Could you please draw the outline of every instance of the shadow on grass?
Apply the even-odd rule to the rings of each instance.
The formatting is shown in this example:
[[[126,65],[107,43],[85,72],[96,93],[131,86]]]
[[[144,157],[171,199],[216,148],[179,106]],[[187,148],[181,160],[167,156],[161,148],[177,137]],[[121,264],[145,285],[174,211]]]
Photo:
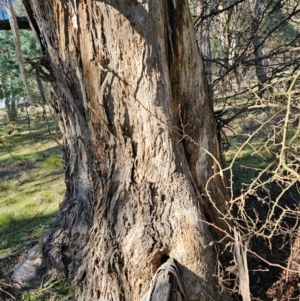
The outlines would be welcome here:
[[[48,230],[50,226],[55,219],[58,212],[46,215],[38,215],[31,218],[15,219],[11,219],[4,225],[0,225],[0,277],[2,281],[0,284],[0,300],[14,300],[9,297],[13,296],[15,300],[31,301],[34,300],[44,301],[55,300],[55,301],[64,300],[74,301],[74,294],[68,285],[65,279],[54,279],[45,283],[45,286],[36,289],[24,290],[19,290],[5,285],[1,290],[1,284],[10,282],[9,278],[14,268],[25,254],[40,241],[43,236]]]
[[[38,142],[42,142],[47,143],[54,140],[54,138],[57,139],[57,132],[56,134],[52,127],[52,132],[50,135],[45,127],[41,127],[37,129],[31,130],[29,133],[28,129],[23,126],[18,128],[17,132],[16,133],[18,134],[11,135],[7,135],[3,129],[1,130],[0,128],[0,138],[3,134],[4,135],[2,138],[5,145],[11,149],[11,151],[13,151],[21,145],[23,146],[28,144],[30,145]]]
[[[57,146],[50,147],[44,150],[39,151],[31,150],[31,152],[27,154],[17,155],[13,154],[6,159],[2,160],[0,160],[1,163],[17,163],[21,164],[22,162],[24,165],[24,161],[27,160],[31,161],[33,160],[38,161],[42,161],[51,155],[56,154],[61,154],[62,152],[61,148],[58,144]],[[4,154],[9,152],[7,150],[3,150]]]
[[[47,230],[56,217],[58,212],[56,212],[49,214],[45,215],[41,214],[30,218],[14,218],[14,216],[10,216],[7,220],[0,224],[0,250],[1,254],[4,250],[4,255],[0,257],[0,268],[4,262],[1,262],[4,256],[5,257],[10,254],[6,254],[5,250],[12,250],[14,251],[22,249],[23,247],[27,248],[31,246],[29,245],[39,240]]]
[[[40,181],[42,179],[49,179],[44,181],[43,180],[43,185],[46,184],[51,184],[52,182],[57,180],[60,179],[64,180],[64,178],[65,174],[63,170],[52,170],[50,169],[47,173],[46,171],[44,175],[39,177]],[[40,184],[36,184],[38,185],[33,185],[36,186],[40,186]]]
[[[61,150],[60,146],[55,146],[42,151],[37,151],[27,155],[17,155],[4,160],[0,160],[0,180],[5,181],[14,179],[18,179],[25,173],[27,173],[36,168],[41,168],[45,170],[49,169],[50,173],[45,173],[45,176],[49,176],[54,173],[57,174],[63,174],[63,160],[61,159],[53,163],[53,166],[44,166],[40,167],[39,164],[44,164],[42,163],[46,161],[53,156],[58,156],[61,154]],[[61,169],[57,171],[53,171],[53,168]]]

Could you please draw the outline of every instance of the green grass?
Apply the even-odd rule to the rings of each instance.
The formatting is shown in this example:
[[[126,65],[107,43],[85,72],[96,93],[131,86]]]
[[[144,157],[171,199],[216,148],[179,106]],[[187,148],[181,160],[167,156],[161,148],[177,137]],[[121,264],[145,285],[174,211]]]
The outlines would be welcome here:
[[[46,169],[49,168],[53,169],[62,168],[63,166],[63,161],[62,156],[58,154],[55,154],[51,156],[44,160],[45,161],[41,164],[42,168]]]
[[[9,182],[1,182],[0,185],[0,193],[3,192],[4,192],[8,191],[11,187],[11,183]]]
[[[245,143],[250,135],[255,131],[250,127],[246,129],[239,126],[238,127],[237,133],[233,134],[230,132],[227,138],[231,148],[225,153],[225,159],[228,167],[232,162],[233,185],[234,190],[235,190],[237,194],[244,185],[249,185],[257,176],[259,172],[267,168],[271,163],[276,161],[274,153],[270,152],[263,146],[268,136],[268,130],[270,129],[264,127],[260,130],[250,139],[249,143]],[[255,118],[250,115],[249,118],[253,124],[251,125],[256,129],[259,123],[255,123]]]
[[[20,256],[26,253],[47,231],[50,225],[54,221],[58,211],[59,205],[62,201],[65,190],[64,175],[64,167],[61,148],[55,141],[58,137],[54,130],[54,123],[50,120],[53,134],[49,135],[43,119],[36,119],[35,126],[30,132],[26,124],[19,124],[17,133],[13,132],[16,126],[11,124],[5,125],[0,125],[0,244],[0,271],[10,271]],[[63,280],[59,280],[56,284],[49,289],[21,293],[16,291],[10,291],[19,300],[60,300],[65,296],[73,294]],[[0,290],[0,298],[8,296],[2,295]]]
[[[15,220],[15,213],[11,211],[6,211],[2,210],[2,212],[0,214],[0,230],[5,228],[6,227],[10,226]]]
[[[73,297],[75,296],[64,279],[60,279],[55,282],[42,288],[39,290],[32,291],[25,293],[23,293],[20,297],[19,295],[19,300],[26,301],[52,301],[65,300],[66,296]]]

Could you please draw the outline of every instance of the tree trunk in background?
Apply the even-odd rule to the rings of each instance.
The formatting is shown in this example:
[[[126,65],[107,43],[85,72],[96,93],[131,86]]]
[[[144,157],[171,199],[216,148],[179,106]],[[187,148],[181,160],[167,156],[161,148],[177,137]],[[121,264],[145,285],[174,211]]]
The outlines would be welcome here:
[[[34,101],[29,88],[27,77],[24,66],[22,53],[21,50],[20,37],[18,24],[17,17],[14,10],[11,0],[5,0],[6,10],[9,20],[10,26],[12,30],[14,42],[18,59],[21,76],[27,95],[30,104],[33,105]]]
[[[207,18],[202,22],[200,26],[198,26],[197,33],[198,37],[197,41],[199,41],[199,48],[202,55],[205,60],[204,59],[204,64],[207,76],[209,82],[212,82],[212,65],[210,59],[211,61],[211,49],[209,32],[210,28],[210,18]],[[200,15],[203,9],[203,5],[202,0],[197,0],[199,1],[196,1],[197,6],[196,7],[196,15]]]
[[[256,75],[259,83],[258,84],[258,88],[259,92],[263,87],[263,84],[267,81],[267,77],[264,64],[262,47],[261,43],[261,39],[259,33],[259,29],[260,21],[258,17],[260,13],[259,11],[260,7],[259,8],[260,2],[257,0],[252,0],[248,3],[250,4],[250,9],[252,17],[252,43],[254,50],[254,54],[256,61]]]
[[[207,219],[221,227],[225,227],[206,195],[205,186],[209,178],[213,177],[208,186],[211,198],[219,210],[224,212],[227,195],[223,180],[216,173],[218,169],[215,161],[221,158],[211,102],[208,96],[207,85],[186,1],[136,1],[130,0],[72,1],[65,5],[53,0],[32,0],[31,5],[38,25],[41,31],[56,81],[55,85],[59,99],[56,108],[64,138],[67,190],[57,219],[42,242],[43,264],[36,268],[36,273],[51,269],[56,269],[65,273],[76,293],[76,300],[139,300],[149,288],[151,278],[161,263],[171,256],[177,261],[187,300],[215,300],[219,294],[215,275],[218,254],[210,243],[213,239],[203,220]],[[223,236],[215,231],[219,239]],[[19,274],[15,271],[15,282]]]

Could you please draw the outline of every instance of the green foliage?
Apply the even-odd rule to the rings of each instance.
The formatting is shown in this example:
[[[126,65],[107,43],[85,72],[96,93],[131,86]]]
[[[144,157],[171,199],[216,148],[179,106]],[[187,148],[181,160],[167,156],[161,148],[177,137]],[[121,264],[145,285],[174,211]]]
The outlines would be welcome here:
[[[283,45],[286,43],[295,39],[299,36],[299,28],[295,27],[293,23],[294,22],[283,22],[281,21],[285,19],[285,14],[283,10],[279,9],[278,10],[274,10],[270,16],[268,13],[264,19],[261,26],[261,30],[264,35],[268,34],[270,30],[270,28],[276,28],[278,24],[282,23],[278,28],[272,35],[272,39],[274,39],[276,44],[279,45]]]
[[[18,115],[18,103],[21,97],[26,97],[25,87],[24,86],[19,68],[19,64],[16,53],[12,33],[9,31],[0,31],[0,99],[5,99],[5,102],[7,114],[10,121],[15,121]],[[32,95],[38,101],[40,97],[40,93],[36,86],[35,72],[33,67],[38,57],[41,57],[41,52],[32,32],[27,30],[20,30],[21,51],[23,56],[25,71],[27,75],[29,87]]]
[[[24,90],[19,70],[19,67],[12,35],[10,31],[0,31],[0,45],[1,43],[0,52],[0,99],[6,99],[10,98],[15,99],[19,96],[24,93]]]

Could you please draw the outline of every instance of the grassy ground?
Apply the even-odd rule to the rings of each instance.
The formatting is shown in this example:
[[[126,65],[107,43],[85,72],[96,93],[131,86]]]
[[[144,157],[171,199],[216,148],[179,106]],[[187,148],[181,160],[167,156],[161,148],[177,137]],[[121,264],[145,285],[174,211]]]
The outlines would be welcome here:
[[[64,176],[64,166],[61,147],[54,139],[60,139],[55,130],[54,120],[49,118],[51,132],[49,136],[45,121],[35,114],[32,119],[30,132],[26,123],[21,123],[17,125],[7,124],[0,124],[0,279],[8,275],[12,267],[22,255],[26,253],[32,246],[36,244],[54,220],[65,191]],[[17,300],[60,300],[71,294],[64,281],[60,280],[55,285],[48,289],[38,290],[24,293],[8,290]],[[8,294],[2,293],[6,288],[0,281],[0,298],[8,298]]]
[[[31,131],[29,131],[26,122],[14,127],[12,124],[0,125],[0,257],[0,279],[11,271],[12,267],[32,246],[36,244],[54,220],[65,190],[62,151],[55,139],[59,138],[55,133],[54,121],[51,119],[51,130],[53,134],[49,135],[45,122],[40,118],[33,118]],[[252,170],[242,166],[251,166],[262,167],[268,160],[260,154],[254,154],[248,144],[240,153],[233,166],[234,174],[239,175],[235,185],[238,190],[242,183],[248,183],[255,176]],[[9,291],[18,300],[61,300],[73,295],[63,279],[56,282],[45,285],[48,289],[42,288],[28,292]],[[246,138],[237,127],[235,136],[230,132],[228,138],[231,146],[226,155],[226,159],[229,165],[236,151]]]
[[[283,128],[284,114],[277,114],[277,119],[257,111],[240,118],[231,124],[232,130],[226,130],[228,150],[225,154],[227,166],[231,167],[232,177],[233,199],[235,206],[236,213],[233,220],[236,222],[237,228],[242,230],[252,251],[261,257],[248,256],[248,261],[250,284],[250,290],[253,300],[274,300],[283,301],[300,299],[298,290],[299,276],[292,273],[288,273],[275,266],[278,262],[283,266],[291,262],[292,255],[296,257],[295,262],[299,263],[299,247],[295,244],[298,240],[299,214],[299,184],[292,185],[291,176],[281,169],[280,156],[283,138],[281,129]],[[291,122],[287,132],[287,141],[294,136],[297,127]],[[260,258],[266,259],[264,263]],[[292,145],[289,150],[292,152]]]
[[[28,292],[19,292],[6,287],[3,283],[11,269],[30,248],[36,244],[54,220],[57,213],[59,204],[62,200],[65,189],[64,178],[64,166],[61,147],[54,139],[60,139],[55,132],[54,120],[51,120],[51,135],[49,135],[44,120],[34,115],[30,132],[25,122],[16,126],[10,124],[0,125],[0,300],[9,300],[8,295],[1,290],[5,290],[13,295],[16,300],[39,300],[43,301],[70,300],[72,293],[63,279],[49,282],[39,289]],[[276,160],[276,149],[268,150],[262,147],[270,134],[270,126],[263,127],[253,135],[261,124],[266,121],[268,117],[255,114],[247,116],[244,120],[239,120],[232,125],[234,131],[226,130],[228,142],[230,146],[225,156],[228,167],[232,162],[233,186],[234,194],[239,194],[244,185],[250,184],[260,171],[264,169],[271,163]],[[263,282],[264,284],[261,295],[265,297],[259,300],[266,300],[264,293],[274,283],[279,272],[272,272],[273,279],[270,274],[266,275]],[[267,216],[269,208],[264,211],[255,198],[249,198],[247,207],[257,207],[257,211],[262,212]],[[270,251],[267,244],[266,248],[261,251],[262,255],[271,260],[285,260],[284,256],[271,259],[266,255]],[[272,186],[272,194],[277,193],[276,187]],[[254,136],[245,144],[250,135]]]
[[[249,185],[256,177],[260,171],[266,169],[268,165],[276,160],[274,153],[264,146],[270,134],[270,128],[266,127],[259,128],[262,123],[266,122],[267,117],[256,114],[248,114],[247,118],[240,118],[234,121],[231,125],[231,130],[223,129],[227,136],[228,150],[224,153],[225,157],[226,165],[229,166],[232,164],[231,171],[233,175],[233,187],[235,191],[235,194],[239,194],[244,185]]]

